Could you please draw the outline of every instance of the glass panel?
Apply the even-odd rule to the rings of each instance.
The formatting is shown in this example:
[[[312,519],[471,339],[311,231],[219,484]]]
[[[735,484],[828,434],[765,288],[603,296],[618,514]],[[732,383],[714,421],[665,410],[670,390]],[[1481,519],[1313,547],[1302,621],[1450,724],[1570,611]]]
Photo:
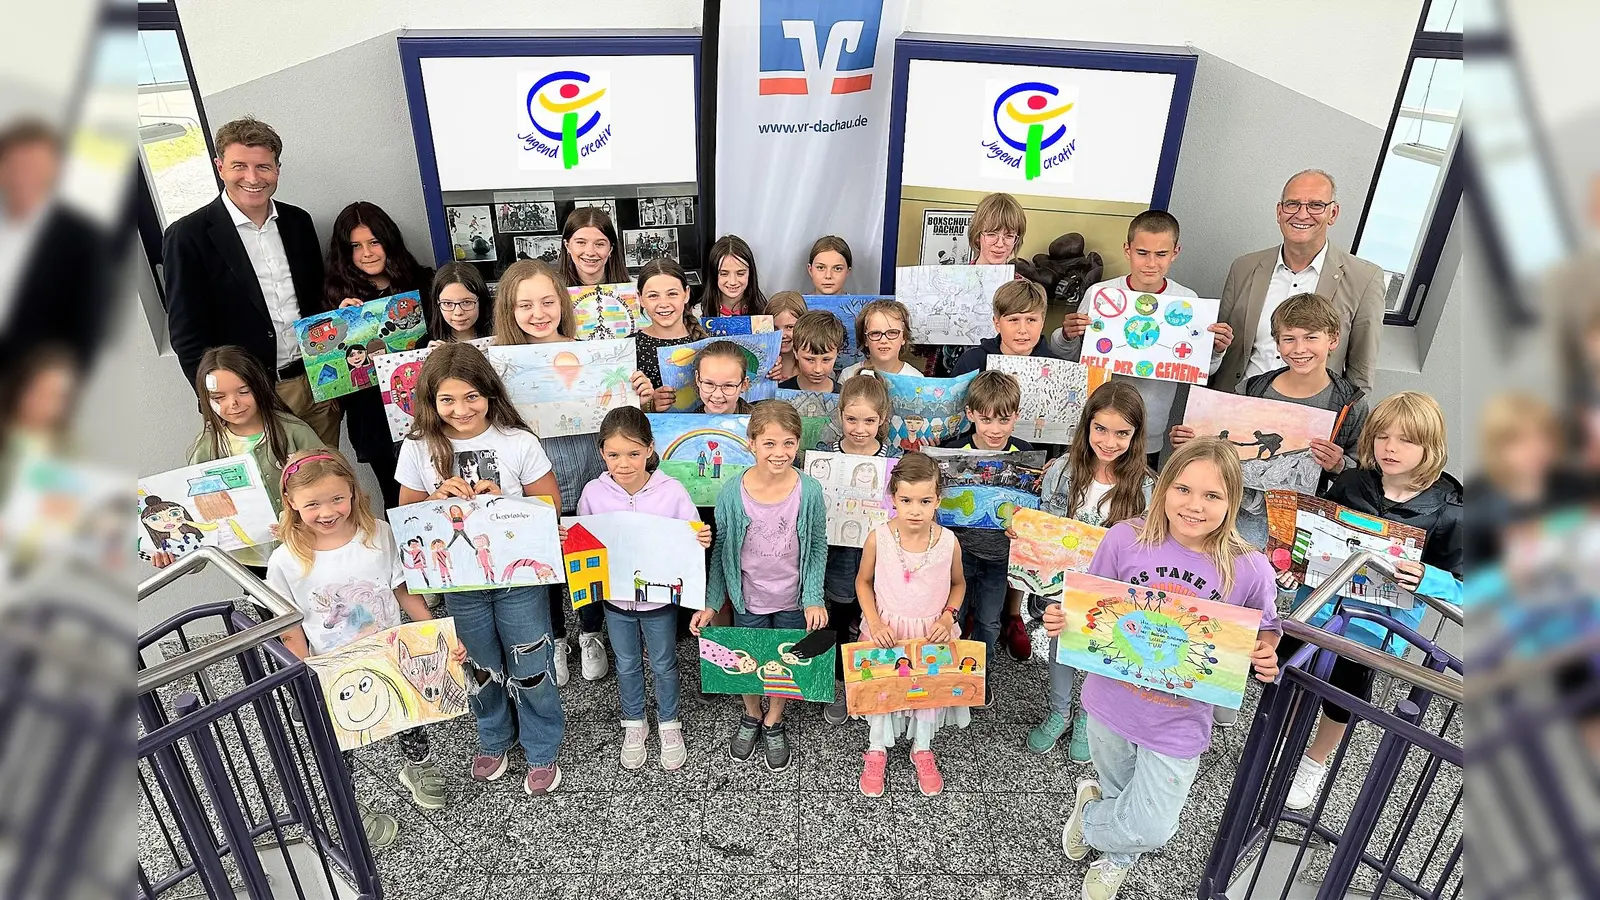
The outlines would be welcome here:
[[[140,31],[137,70],[140,150],[163,226],[204,205],[217,196],[219,188],[202,130],[196,93],[184,64],[175,31]]]
[[[1468,7],[1482,0],[1433,0],[1424,23],[1424,30],[1431,32],[1444,32],[1461,33]]]
[[[1377,177],[1377,184],[1357,251],[1360,256],[1383,267],[1388,274],[1386,309],[1396,311],[1406,294],[1405,287],[1424,228],[1431,217],[1438,189],[1454,149],[1462,102],[1463,66],[1462,60],[1418,58],[1413,64],[1391,137]]]

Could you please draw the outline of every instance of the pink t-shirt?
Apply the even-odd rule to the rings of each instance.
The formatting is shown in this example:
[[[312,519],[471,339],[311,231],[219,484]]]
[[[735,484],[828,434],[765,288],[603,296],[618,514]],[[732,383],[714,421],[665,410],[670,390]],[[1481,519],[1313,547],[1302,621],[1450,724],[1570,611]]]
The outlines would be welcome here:
[[[798,526],[802,482],[798,477],[790,493],[778,503],[765,504],[753,499],[741,481],[740,490],[744,510],[750,521],[742,545],[740,562],[743,600],[747,614],[763,614],[800,609],[800,553]]]

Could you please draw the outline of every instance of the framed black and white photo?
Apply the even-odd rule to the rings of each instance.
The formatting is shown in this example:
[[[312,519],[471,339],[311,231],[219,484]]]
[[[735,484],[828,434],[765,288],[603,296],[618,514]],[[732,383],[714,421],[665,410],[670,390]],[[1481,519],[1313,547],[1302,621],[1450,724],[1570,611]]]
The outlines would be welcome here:
[[[643,228],[635,230],[627,230],[622,233],[625,266],[630,269],[636,269],[657,258],[667,258],[680,263],[680,246],[675,228]]]
[[[546,192],[497,192],[493,195],[496,227],[501,233],[522,232],[553,232],[559,229],[553,196]]]
[[[518,235],[513,238],[515,259],[534,259],[541,260],[552,265],[556,265],[560,255],[561,241],[559,235],[539,236]]]
[[[447,206],[445,210],[453,257],[458,260],[478,262],[496,261],[495,236],[489,206]]]
[[[606,198],[577,198],[573,202],[574,209],[584,207],[594,207],[604,210],[615,224],[617,220],[616,198]]]
[[[642,198],[637,200],[640,226],[666,226],[689,225],[694,223],[694,198],[686,196],[658,198]]]

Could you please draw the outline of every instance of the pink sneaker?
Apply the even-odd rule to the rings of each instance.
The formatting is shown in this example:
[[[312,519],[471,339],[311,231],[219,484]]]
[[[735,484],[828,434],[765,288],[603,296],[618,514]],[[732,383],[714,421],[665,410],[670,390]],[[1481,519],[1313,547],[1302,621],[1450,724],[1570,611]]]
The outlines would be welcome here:
[[[473,759],[471,766],[471,776],[474,780],[483,781],[492,781],[501,777],[506,772],[508,755],[504,753],[495,755],[480,751]]]
[[[558,764],[553,762],[545,766],[530,766],[524,784],[524,789],[529,795],[538,796],[547,794],[555,790],[560,784],[562,780],[562,774]]]
[[[943,784],[942,776],[938,770],[934,756],[931,750],[912,751],[910,758],[917,772],[919,788],[924,796],[934,796],[942,792]]]
[[[863,795],[873,798],[882,797],[885,788],[887,755],[886,750],[869,750],[863,754],[863,771],[860,777],[859,787]]]

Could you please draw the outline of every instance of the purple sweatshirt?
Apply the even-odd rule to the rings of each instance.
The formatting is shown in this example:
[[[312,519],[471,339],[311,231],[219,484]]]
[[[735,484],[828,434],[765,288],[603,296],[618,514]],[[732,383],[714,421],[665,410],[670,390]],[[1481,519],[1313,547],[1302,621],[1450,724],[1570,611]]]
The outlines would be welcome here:
[[[580,516],[625,511],[642,513],[688,521],[702,521],[700,513],[693,503],[686,490],[678,481],[657,470],[651,474],[645,485],[635,494],[630,494],[617,483],[608,472],[585,484],[576,512]],[[652,611],[669,605],[662,603],[636,603],[632,601],[609,601],[620,609],[632,611]]]

